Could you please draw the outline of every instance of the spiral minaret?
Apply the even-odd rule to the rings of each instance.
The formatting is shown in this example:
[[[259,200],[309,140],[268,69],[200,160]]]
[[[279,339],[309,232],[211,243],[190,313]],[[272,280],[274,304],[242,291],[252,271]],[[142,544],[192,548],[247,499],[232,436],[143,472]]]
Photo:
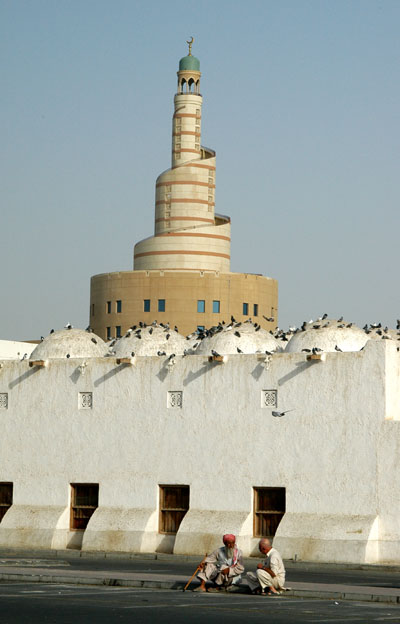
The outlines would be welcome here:
[[[189,54],[180,60],[172,124],[172,141],[171,168],[163,172],[156,180],[154,235],[137,243],[134,248],[134,270],[100,274],[92,277],[90,300],[90,325],[97,334],[107,339],[121,335],[131,326],[140,322],[150,323],[155,320],[177,326],[181,333],[187,334],[199,328],[209,327],[223,321],[229,322],[231,314],[240,322],[250,318],[266,329],[273,329],[277,323],[278,289],[276,280],[259,274],[230,273],[230,218],[215,213],[216,164],[215,151],[201,145],[202,101],[200,90],[200,61],[191,54],[193,39],[189,42]]]
[[[174,110],[172,128],[172,166],[158,177],[156,184],[155,209],[155,235],[136,244],[134,252],[134,270],[166,269],[170,270],[195,269],[230,272],[230,218],[215,214],[215,180],[216,160],[214,151],[201,145],[201,125],[202,97],[200,93],[200,64],[198,59],[191,55],[191,50],[190,54],[182,59],[179,64],[177,93],[174,98]]]

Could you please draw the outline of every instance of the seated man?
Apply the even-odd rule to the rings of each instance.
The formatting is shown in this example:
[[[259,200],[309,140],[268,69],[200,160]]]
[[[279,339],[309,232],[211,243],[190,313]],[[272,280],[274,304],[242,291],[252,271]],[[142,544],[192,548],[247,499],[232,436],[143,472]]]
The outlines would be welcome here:
[[[237,547],[235,543],[236,539],[234,535],[230,534],[223,535],[224,546],[216,550],[205,558],[204,562],[200,566],[200,572],[197,577],[202,581],[199,587],[193,591],[207,591],[206,586],[206,581],[214,581],[215,587],[208,588],[208,591],[219,591],[224,588],[230,592],[240,581],[244,568],[242,560],[242,552]]]
[[[249,585],[251,593],[256,593],[264,595],[278,595],[284,587],[285,579],[285,568],[280,554],[277,550],[273,548],[270,540],[266,538],[260,540],[259,545],[259,549],[266,557],[263,564],[259,563],[255,575],[252,571],[247,573],[247,581]]]

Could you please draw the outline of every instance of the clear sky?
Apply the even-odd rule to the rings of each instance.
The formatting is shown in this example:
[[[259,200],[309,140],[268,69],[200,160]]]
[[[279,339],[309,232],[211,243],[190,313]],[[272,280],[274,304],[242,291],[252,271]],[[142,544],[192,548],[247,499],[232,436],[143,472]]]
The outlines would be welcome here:
[[[262,273],[279,280],[279,326],[285,328],[326,313],[360,324],[378,321],[393,327],[400,316],[400,288],[396,277],[399,264],[400,92],[400,0],[246,0],[147,0],[0,0],[1,115],[0,120],[1,282],[0,339],[34,339],[70,322],[76,327],[88,325],[90,276],[98,273],[132,269],[133,244],[153,233],[155,178],[170,165],[171,121],[179,58],[187,54],[186,39],[194,35],[193,54],[201,60],[203,107],[202,143],[217,151],[216,211],[232,217],[232,271]]]

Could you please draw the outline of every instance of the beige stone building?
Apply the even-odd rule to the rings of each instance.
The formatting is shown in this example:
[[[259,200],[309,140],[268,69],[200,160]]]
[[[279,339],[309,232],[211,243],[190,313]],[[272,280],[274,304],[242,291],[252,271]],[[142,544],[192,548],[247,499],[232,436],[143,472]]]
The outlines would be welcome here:
[[[275,279],[256,274],[230,273],[230,217],[215,213],[216,160],[214,151],[201,145],[201,125],[202,97],[200,93],[200,62],[191,53],[191,43],[188,55],[180,60],[177,92],[175,96],[172,135],[172,166],[158,177],[156,183],[154,235],[139,242],[134,247],[134,270],[94,275],[91,280],[90,311],[90,324],[96,333],[106,339],[123,335],[129,327],[142,321],[148,323],[154,320],[178,326],[181,333],[187,334],[199,328],[209,327],[223,320],[229,321],[232,314],[239,322],[251,318],[268,330],[277,325],[278,303],[278,285]]]

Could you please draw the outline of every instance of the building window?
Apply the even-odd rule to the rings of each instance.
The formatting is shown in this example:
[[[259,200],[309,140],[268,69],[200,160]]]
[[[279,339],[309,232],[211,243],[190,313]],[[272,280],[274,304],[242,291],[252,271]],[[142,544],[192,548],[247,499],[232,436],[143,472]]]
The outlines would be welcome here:
[[[111,313],[111,301],[107,301],[106,307],[108,315],[109,314]]]
[[[189,508],[189,486],[183,485],[160,485],[160,505],[159,528],[159,533],[170,534],[176,534],[183,519]]]
[[[116,337],[119,338],[121,337],[121,326],[116,326]]]
[[[220,301],[218,300],[214,300],[213,303],[213,313],[220,313]]]
[[[247,316],[248,315],[248,311],[249,305],[248,303],[243,303],[243,315]]]
[[[205,313],[205,300],[198,300],[197,303],[197,312],[200,313]]]
[[[150,312],[150,299],[145,299],[144,302],[144,312]]]
[[[116,311],[117,313],[121,313],[122,311],[122,302],[121,300],[117,300],[116,303]]]
[[[70,528],[73,530],[85,530],[90,518],[98,506],[98,500],[99,484],[71,484],[71,505]]]
[[[253,307],[253,316],[256,317],[258,316],[258,304],[254,304]]]
[[[197,333],[201,333],[204,332],[205,326],[199,326],[201,325],[197,326]]]
[[[285,488],[254,487],[254,537],[273,537],[282,518],[285,512],[286,497],[285,494]]]
[[[159,299],[158,302],[158,311],[161,312],[165,312],[165,299]]]
[[[106,332],[106,340],[111,340],[111,327],[107,327]]]
[[[12,506],[13,498],[13,483],[5,482],[0,483],[0,523],[8,509]]]

